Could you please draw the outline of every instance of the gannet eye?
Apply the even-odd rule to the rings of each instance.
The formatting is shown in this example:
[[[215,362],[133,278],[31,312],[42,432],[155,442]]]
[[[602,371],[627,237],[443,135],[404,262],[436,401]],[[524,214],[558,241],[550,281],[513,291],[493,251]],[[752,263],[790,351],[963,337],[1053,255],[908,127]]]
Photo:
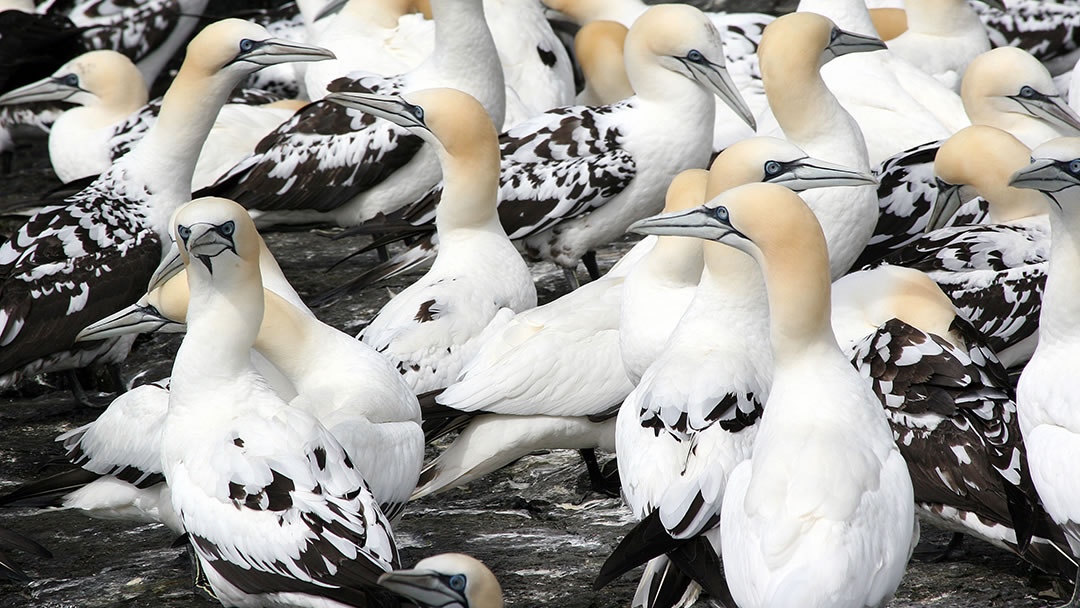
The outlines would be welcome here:
[[[1025,98],[1032,98],[1035,94],[1034,88],[1024,85],[1020,90],[1020,95]]]
[[[696,49],[692,49],[686,56],[688,60],[699,63],[704,61],[704,55]]]
[[[412,106],[412,112],[415,118],[420,121],[423,121],[424,117],[424,111],[422,107],[418,106]]]
[[[456,591],[461,591],[465,589],[466,583],[466,577],[461,574],[455,574],[449,579],[449,584],[452,589]]]
[[[79,80],[77,74],[68,74],[61,79],[61,82],[65,85],[72,87],[77,87],[79,84]]]
[[[714,209],[714,214],[717,219],[723,222],[729,222],[729,213],[725,206],[720,206]]]
[[[249,52],[254,49],[256,44],[255,41],[248,39],[242,39],[239,44],[240,52]]]
[[[219,233],[224,236],[229,237],[233,235],[235,231],[235,223],[232,221],[228,221],[220,226],[218,229]]]
[[[186,242],[188,238],[189,238],[191,234],[191,230],[189,227],[182,225],[177,225],[177,233],[180,238]]]
[[[767,176],[774,176],[780,173],[782,169],[781,165],[776,161],[767,161],[764,166],[764,169]]]
[[[1069,171],[1074,174],[1080,174],[1080,159],[1074,159],[1069,164]]]

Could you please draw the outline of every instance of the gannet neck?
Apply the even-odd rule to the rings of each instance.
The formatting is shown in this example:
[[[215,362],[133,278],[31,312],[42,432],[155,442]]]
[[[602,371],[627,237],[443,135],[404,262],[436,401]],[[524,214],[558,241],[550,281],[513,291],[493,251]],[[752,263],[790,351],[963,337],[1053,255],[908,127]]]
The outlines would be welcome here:
[[[580,29],[575,38],[575,51],[586,80],[586,88],[582,95],[586,104],[612,104],[635,94],[626,73],[623,50],[628,29],[621,24],[613,21],[600,20],[591,22]]]
[[[429,60],[431,68],[438,74],[463,74],[477,70],[476,56],[486,56],[497,57],[496,47],[486,21],[482,0],[443,0],[432,3],[433,19],[435,26],[435,40],[434,49]]]
[[[1080,231],[1080,219],[1072,211],[1067,215],[1057,208],[1052,208],[1050,213],[1051,239],[1049,265],[1045,290],[1043,294],[1039,333],[1040,346],[1047,344],[1075,342],[1080,334],[1080,326],[1075,321],[1080,315],[1080,298],[1075,297],[1080,291],[1080,244],[1077,240],[1077,235]],[[1077,201],[1062,201],[1063,205],[1075,205]]]
[[[599,20],[608,20],[617,22],[629,27],[649,7],[640,0],[542,0],[545,5],[552,9],[563,13],[580,25],[584,25]]]
[[[347,18],[350,22],[358,24],[369,24],[388,29],[397,27],[399,18],[410,11],[412,7],[412,0],[349,0],[336,19]]]
[[[692,80],[665,67],[660,58],[644,44],[637,43],[634,38],[628,37],[624,49],[625,64],[627,79],[632,89],[638,98],[658,103],[673,103],[704,110],[706,104],[713,104],[712,95]]]
[[[765,300],[765,285],[759,265],[750,255],[732,247],[713,241],[704,241],[703,246],[704,271],[701,277],[700,284],[713,291],[722,294],[725,301],[734,305],[739,302],[748,302],[759,303]]]
[[[312,358],[308,356],[312,351],[314,336],[313,326],[317,321],[272,291],[264,288],[265,309],[254,347],[295,384],[305,376]],[[298,384],[297,389],[303,391]]]
[[[943,36],[954,36],[957,31],[973,24],[977,24],[981,28],[981,21],[966,0],[906,0],[904,5],[907,21],[908,30],[919,33]]]
[[[639,264],[651,274],[658,277],[662,277],[673,285],[693,285],[699,282],[703,268],[702,246],[703,241],[697,237],[661,236],[647,255]]]
[[[811,12],[828,17],[840,28],[858,34],[879,37],[871,19],[869,11],[863,0],[800,0],[796,12]]]
[[[473,156],[453,156],[441,154],[443,171],[443,194],[436,213],[436,227],[441,236],[451,231],[466,228],[491,230],[505,233],[498,219],[497,206],[497,196],[499,172],[498,152],[493,155],[480,153]]]
[[[820,74],[820,58],[816,48],[791,48],[782,40],[778,40],[780,48],[765,47],[766,53],[759,53],[762,78],[769,104],[778,123],[788,139],[811,154],[818,155],[814,143],[823,139],[831,140],[842,135],[852,136],[858,128],[851,117],[828,88]],[[869,169],[865,151],[862,155],[864,166],[854,167],[863,170]],[[838,127],[849,133],[838,132]],[[858,138],[862,140],[862,134],[858,132]]]
[[[259,332],[264,309],[263,288],[257,265],[233,258],[227,262],[215,260],[215,264],[228,263],[243,269],[244,279],[227,282],[215,281],[211,275],[201,269],[193,272],[190,266],[187,275],[190,293],[187,318],[187,334],[177,354],[174,368],[182,367],[189,373],[198,373],[200,377],[223,378],[234,377],[250,368],[249,353]]]

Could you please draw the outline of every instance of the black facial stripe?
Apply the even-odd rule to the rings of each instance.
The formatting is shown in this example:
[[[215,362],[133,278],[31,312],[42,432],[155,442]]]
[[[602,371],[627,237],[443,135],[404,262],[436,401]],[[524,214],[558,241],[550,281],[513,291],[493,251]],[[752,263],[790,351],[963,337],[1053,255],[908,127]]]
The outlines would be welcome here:
[[[250,49],[246,51],[241,51],[225,65],[230,65],[239,61],[242,61],[247,56],[261,48],[267,45],[267,41],[255,41],[251,41],[254,43]]]

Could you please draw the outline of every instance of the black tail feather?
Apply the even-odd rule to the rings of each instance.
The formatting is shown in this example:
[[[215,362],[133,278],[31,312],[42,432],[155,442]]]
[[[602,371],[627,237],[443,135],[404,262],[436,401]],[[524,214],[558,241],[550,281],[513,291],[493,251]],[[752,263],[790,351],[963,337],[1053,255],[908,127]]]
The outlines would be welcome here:
[[[603,565],[593,584],[593,590],[599,590],[626,572],[649,561],[654,558],[674,550],[687,541],[672,538],[660,519],[659,511],[654,511],[631,529],[609,556]]]
[[[0,506],[15,507],[57,507],[62,506],[62,500],[67,494],[99,479],[102,475],[76,467],[72,468],[59,473],[23,484],[14,490],[0,497]]]

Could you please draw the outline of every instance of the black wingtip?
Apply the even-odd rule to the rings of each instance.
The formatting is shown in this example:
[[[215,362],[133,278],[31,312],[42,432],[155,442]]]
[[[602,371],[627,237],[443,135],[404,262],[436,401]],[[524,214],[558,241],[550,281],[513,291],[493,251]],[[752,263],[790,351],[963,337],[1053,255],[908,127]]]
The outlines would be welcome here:
[[[7,507],[57,507],[62,506],[63,499],[67,494],[99,479],[101,475],[78,467],[74,467],[68,470],[46,477],[23,484],[7,494],[0,496],[0,506]]]
[[[687,541],[673,538],[660,520],[659,511],[654,511],[629,531],[605,562],[593,583],[593,590],[598,591],[626,572],[676,548]]]

